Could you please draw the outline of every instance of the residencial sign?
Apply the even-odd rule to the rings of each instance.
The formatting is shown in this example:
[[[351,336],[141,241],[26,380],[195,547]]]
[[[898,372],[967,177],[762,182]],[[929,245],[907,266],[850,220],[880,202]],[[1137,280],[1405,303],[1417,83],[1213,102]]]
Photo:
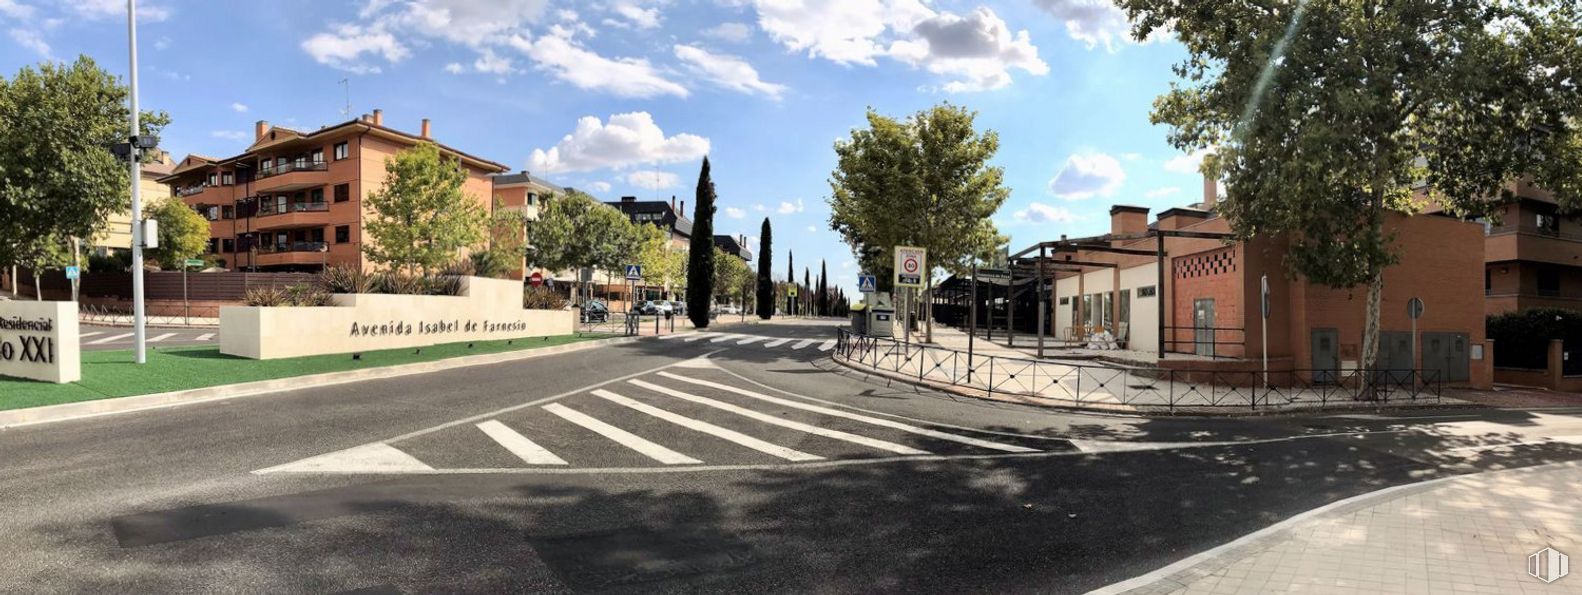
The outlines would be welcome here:
[[[625,278],[628,280],[635,281],[643,279],[642,273],[642,269],[640,265],[633,264],[625,265]]]
[[[876,292],[876,276],[865,274],[858,275],[858,285],[860,293],[871,293]]]
[[[59,383],[73,382],[81,379],[77,304],[72,302],[6,301],[0,303],[0,375]]]
[[[898,246],[894,249],[895,263],[894,262],[895,277],[894,286],[899,287],[923,288],[924,276],[927,267],[926,248]]]

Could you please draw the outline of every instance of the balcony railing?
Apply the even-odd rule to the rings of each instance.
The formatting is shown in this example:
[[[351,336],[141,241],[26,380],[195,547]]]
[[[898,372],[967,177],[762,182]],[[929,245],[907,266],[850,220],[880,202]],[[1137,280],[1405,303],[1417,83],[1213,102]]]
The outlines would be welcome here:
[[[268,202],[260,204],[258,212],[259,217],[282,214],[306,212],[326,212],[330,209],[327,202],[289,202],[282,205]]]
[[[195,195],[204,191],[209,187],[206,185],[197,185],[188,187],[180,188],[176,191],[178,196],[185,197]]]
[[[1486,226],[1486,235],[1496,235],[1510,233],[1517,233],[1557,238],[1571,240],[1582,241],[1582,235],[1568,232],[1562,232],[1551,228],[1526,224],[1509,224],[1498,226]]]
[[[321,161],[295,160],[259,168],[256,178],[259,179],[300,171],[327,171],[328,163]]]
[[[283,243],[264,243],[259,246],[259,253],[315,252],[324,252],[327,248],[327,242],[285,242]]]

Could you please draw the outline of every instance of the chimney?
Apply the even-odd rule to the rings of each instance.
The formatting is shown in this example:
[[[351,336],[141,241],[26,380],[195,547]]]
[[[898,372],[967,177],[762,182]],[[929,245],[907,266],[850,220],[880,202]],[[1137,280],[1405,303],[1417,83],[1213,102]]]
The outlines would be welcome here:
[[[685,209],[686,203],[683,199],[680,203],[680,209],[678,212],[679,215],[685,217]]]
[[[264,120],[260,120],[255,123],[255,141],[262,140],[265,135],[270,131],[270,124]]]
[[[383,126],[383,118],[382,109],[374,109],[372,116],[372,123],[377,126]]]
[[[431,139],[431,123],[429,118],[423,118],[421,125],[421,131],[420,136],[424,139]]]
[[[1147,220],[1149,209],[1145,207],[1126,205],[1115,205],[1110,209],[1111,225],[1111,234],[1130,234],[1147,232]]]
[[[1216,180],[1208,175],[1203,175],[1203,193],[1202,206],[1203,210],[1212,210],[1216,203],[1218,191]]]
[[[670,201],[670,205],[673,211],[676,207],[676,198],[673,194]]]

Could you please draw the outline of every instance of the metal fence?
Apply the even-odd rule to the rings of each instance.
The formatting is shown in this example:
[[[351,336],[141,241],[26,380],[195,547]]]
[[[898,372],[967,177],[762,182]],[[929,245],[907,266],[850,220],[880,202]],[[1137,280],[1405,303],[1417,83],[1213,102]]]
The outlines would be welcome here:
[[[957,350],[862,335],[839,328],[835,357],[857,366],[928,381],[998,393],[1055,399],[1081,406],[1101,407],[1115,405],[1165,408],[1172,411],[1177,407],[1259,409],[1349,407],[1406,401],[1439,400],[1443,387],[1437,370],[1329,370],[1299,369],[1228,371],[1081,364],[969,353]]]

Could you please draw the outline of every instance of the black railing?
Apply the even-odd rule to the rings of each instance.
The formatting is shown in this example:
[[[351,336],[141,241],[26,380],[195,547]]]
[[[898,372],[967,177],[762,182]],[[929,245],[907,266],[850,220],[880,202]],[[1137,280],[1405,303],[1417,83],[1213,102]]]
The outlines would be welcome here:
[[[271,164],[267,166],[260,167],[255,179],[261,179],[298,171],[327,171],[328,163],[323,161],[312,161],[303,159]]]
[[[1097,365],[975,354],[952,349],[861,335],[840,328],[834,357],[858,368],[866,368],[909,380],[938,383],[985,391],[992,397],[995,393],[1042,398],[1080,407],[1103,408],[1107,406],[1175,408],[1319,408],[1370,406],[1402,401],[1439,400],[1443,387],[1436,370],[1332,370],[1294,369],[1242,371],[1178,369],[1140,366]]]
[[[265,216],[301,212],[327,212],[330,204],[322,202],[288,202],[283,204],[267,202],[261,203],[258,212],[259,217]]]
[[[1162,326],[1165,333],[1163,342],[1166,350],[1171,353],[1194,354],[1217,358],[1242,356],[1245,352],[1246,332],[1244,328],[1236,327],[1170,326]],[[1242,353],[1228,354],[1224,347],[1242,347]]]
[[[286,242],[282,243],[274,242],[269,243],[264,243],[259,245],[259,252],[264,253],[307,252],[324,252],[327,248],[327,242]]]

